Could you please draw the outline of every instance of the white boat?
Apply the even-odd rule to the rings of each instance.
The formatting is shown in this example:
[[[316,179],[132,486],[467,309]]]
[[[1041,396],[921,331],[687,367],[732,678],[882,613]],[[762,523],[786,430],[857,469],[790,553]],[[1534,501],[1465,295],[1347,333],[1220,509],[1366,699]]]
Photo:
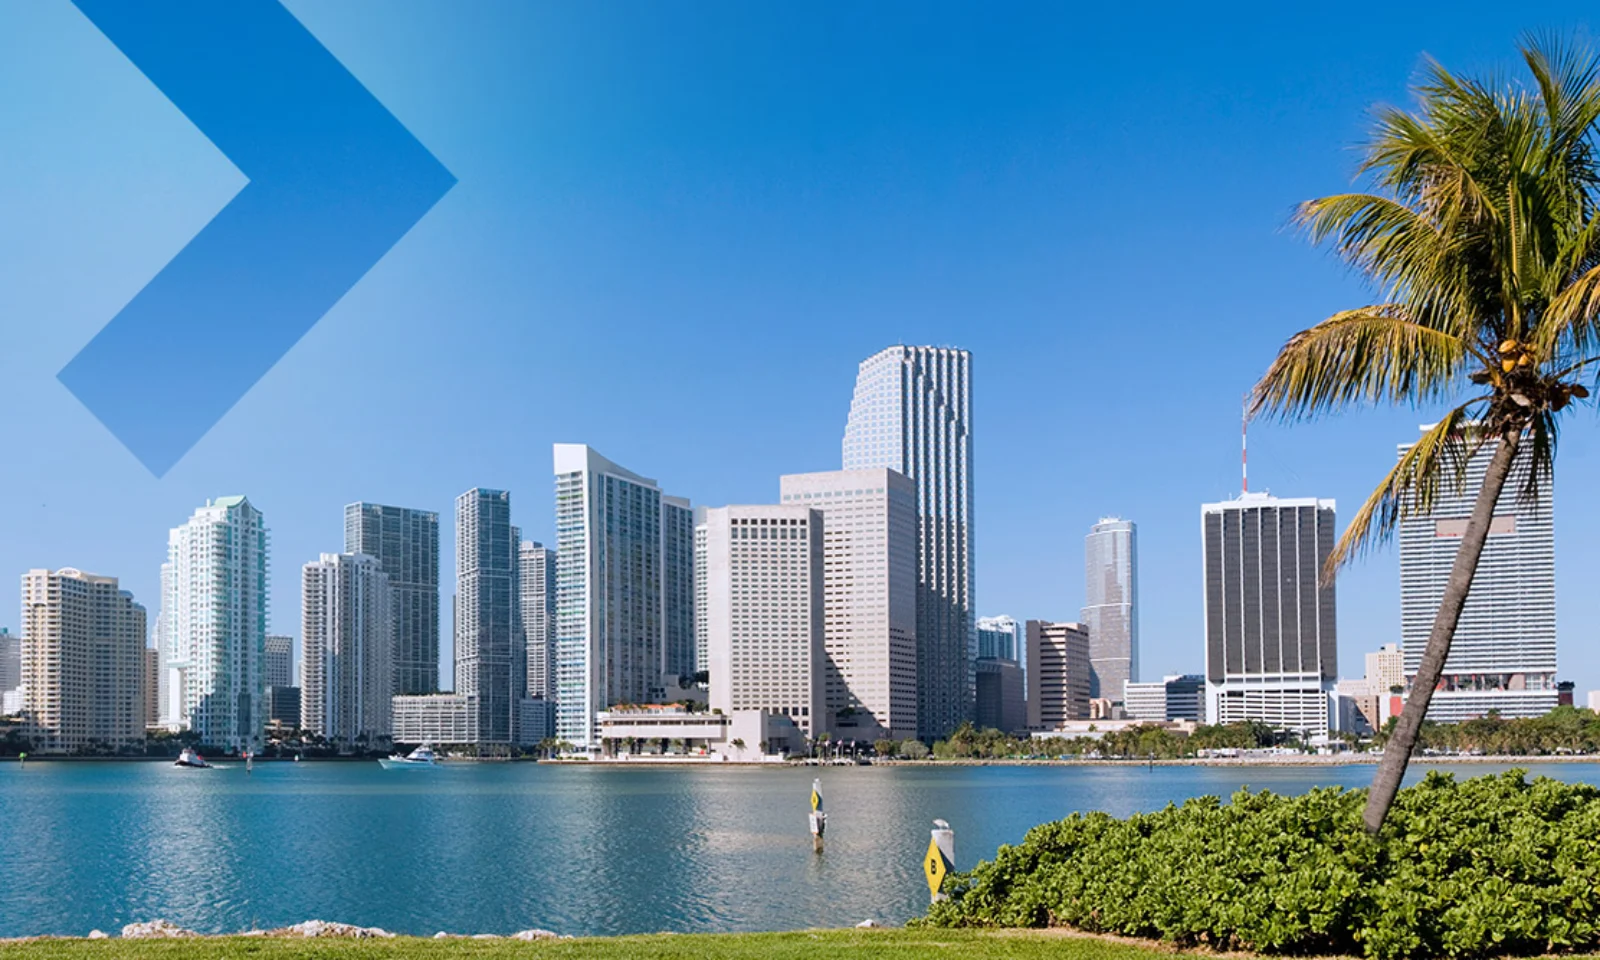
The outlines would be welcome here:
[[[202,768],[208,768],[212,766],[192,747],[185,747],[181,752],[174,765],[179,767]]]
[[[397,753],[385,758],[380,758],[379,763],[386,769],[401,767],[436,766],[438,761],[430,746],[424,744],[414,749],[410,754],[403,756]]]

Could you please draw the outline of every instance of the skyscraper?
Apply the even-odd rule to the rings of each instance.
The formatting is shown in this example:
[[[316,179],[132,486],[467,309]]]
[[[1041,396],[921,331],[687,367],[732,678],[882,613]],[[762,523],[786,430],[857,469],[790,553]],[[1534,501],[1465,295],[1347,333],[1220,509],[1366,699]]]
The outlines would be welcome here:
[[[1027,729],[1025,656],[1026,642],[1026,626],[1008,615],[979,618],[976,622],[977,641],[975,723],[981,729],[998,729],[1008,733]]]
[[[19,635],[10,633],[6,628],[0,627],[0,692],[11,690],[21,686],[21,639]]]
[[[1335,542],[1335,503],[1328,499],[1280,499],[1263,493],[1248,493],[1235,500],[1202,505],[1204,609],[1208,701],[1206,715],[1210,723],[1256,721],[1303,733],[1323,733],[1336,724],[1332,695],[1337,673],[1335,586],[1321,581],[1321,573]]]
[[[1442,722],[1458,721],[1496,711],[1505,718],[1540,716],[1557,706],[1553,507],[1553,488],[1547,480],[1531,502],[1521,498],[1530,470],[1529,458],[1519,452],[1495,508],[1488,537],[1458,623],[1440,683],[1430,702],[1428,718]],[[1414,679],[1477,493],[1498,442],[1487,444],[1469,460],[1463,488],[1458,494],[1443,486],[1429,514],[1405,517],[1399,525],[1402,648],[1407,683]]]
[[[480,743],[511,743],[517,738],[516,709],[526,690],[526,653],[523,647],[517,579],[517,568],[520,539],[510,521],[510,494],[504,491],[475,488],[456,498],[456,553],[457,585],[455,615],[455,693],[474,699]]]
[[[979,618],[976,622],[978,659],[1002,659],[1016,661],[1022,660],[1026,641],[1025,624],[1007,615]]]
[[[975,662],[973,508],[972,359],[968,350],[895,345],[861,362],[843,442],[843,469],[891,468],[915,483],[918,517],[917,680],[918,737],[927,740],[943,737],[974,715]]]
[[[661,672],[664,678],[687,677],[697,672],[694,600],[695,581],[694,546],[695,526],[693,510],[688,499],[663,495],[661,499],[661,522],[663,639]]]
[[[554,627],[556,608],[555,573],[556,552],[537,542],[523,541],[520,547],[518,572],[521,614],[526,646],[526,696],[553,700]]]
[[[151,647],[145,647],[142,651],[142,664],[141,679],[142,687],[141,698],[142,714],[141,721],[142,727],[147,729],[158,726],[159,716],[159,686],[160,660],[158,651]]]
[[[439,689],[439,638],[440,624],[439,571],[440,547],[437,512],[362,502],[345,507],[345,553],[377,557],[389,579],[395,607],[394,619],[396,648],[393,659],[397,694],[430,694]]]
[[[1028,620],[1026,624],[1027,649],[1026,704],[1027,725],[1030,730],[1059,730],[1065,721],[1085,719],[1089,717],[1090,683],[1089,636],[1082,624]]]
[[[681,606],[693,602],[694,575],[692,513],[685,531],[678,511],[688,511],[687,502],[664,497],[654,481],[620,467],[584,444],[555,444],[553,454],[556,489],[557,556],[556,689],[558,737],[580,748],[599,748],[598,713],[618,703],[646,704],[664,693],[667,623],[677,623],[677,642],[693,648],[694,612]],[[668,562],[684,565],[674,574],[667,573]],[[664,538],[679,544],[668,555]],[[666,586],[673,576],[682,581],[669,591]]]
[[[826,723],[818,725],[839,739],[872,741],[883,737],[910,738],[920,729],[917,722],[916,489],[908,479],[892,470],[880,468],[782,476],[780,484],[783,505],[807,507],[822,513],[824,541],[824,619]]]
[[[202,743],[233,750],[258,748],[265,722],[263,658],[267,619],[269,536],[261,514],[243,495],[210,500],[170,534],[168,561],[163,570],[162,631],[170,647],[165,659],[170,702],[165,719],[175,726],[197,732]]]
[[[121,746],[144,737],[144,654],[146,638],[146,612],[114,578],[92,575],[68,568],[59,571],[33,570],[22,576],[23,633],[21,658],[25,728],[36,749],[43,753],[69,752],[88,746]]]
[[[264,664],[263,669],[265,687],[286,687],[296,685],[293,666],[293,637],[280,635],[267,635],[264,642]]]
[[[1125,683],[1138,680],[1137,546],[1135,523],[1117,518],[1102,518],[1085,538],[1085,605],[1080,616],[1089,633],[1091,668],[1091,697],[1123,701]]]
[[[731,506],[701,511],[705,535],[706,611],[710,708],[726,711],[762,710],[786,716],[810,738],[826,730],[824,683],[826,656],[824,645],[824,543],[822,514],[803,505]]]
[[[394,604],[387,575],[377,559],[363,554],[324,554],[318,560],[303,565],[302,577],[303,688],[301,692],[300,728],[324,737],[336,745],[372,744],[390,738],[394,681]],[[270,684],[275,691],[291,684]]]

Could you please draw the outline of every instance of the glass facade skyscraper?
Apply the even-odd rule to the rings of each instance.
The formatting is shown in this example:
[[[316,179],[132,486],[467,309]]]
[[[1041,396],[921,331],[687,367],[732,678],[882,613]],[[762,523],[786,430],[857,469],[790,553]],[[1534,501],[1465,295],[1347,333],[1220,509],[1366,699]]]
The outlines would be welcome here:
[[[1530,468],[1528,458],[1519,453],[1495,508],[1489,534],[1446,661],[1440,685],[1430,701],[1428,719],[1454,723],[1496,711],[1505,718],[1542,716],[1558,703],[1552,483],[1546,480],[1533,500],[1522,499]],[[1402,647],[1406,684],[1415,676],[1472,508],[1497,444],[1489,443],[1470,459],[1461,492],[1442,489],[1430,513],[1403,518],[1399,527]]]
[[[893,346],[865,359],[860,365],[843,442],[843,469],[889,468],[909,477],[915,483],[918,515],[917,678],[919,739],[943,738],[974,715],[976,642],[974,611],[972,361],[969,351],[948,348]]]
[[[1138,680],[1138,608],[1136,528],[1134,522],[1106,517],[1094,525],[1085,540],[1085,602],[1080,619],[1089,632],[1091,671],[1091,697],[1123,701],[1126,683]]]
[[[518,733],[516,711],[525,692],[526,653],[522,648],[517,566],[520,538],[511,521],[510,494],[505,491],[475,488],[456,498],[456,546],[457,590],[455,606],[455,694],[466,696],[476,714],[478,743],[514,743]]]
[[[396,694],[428,694],[439,690],[439,645],[440,627],[439,566],[440,551],[438,517],[436,512],[369,503],[352,503],[345,508],[345,553],[375,556],[389,578],[394,605],[395,645],[393,660]]]

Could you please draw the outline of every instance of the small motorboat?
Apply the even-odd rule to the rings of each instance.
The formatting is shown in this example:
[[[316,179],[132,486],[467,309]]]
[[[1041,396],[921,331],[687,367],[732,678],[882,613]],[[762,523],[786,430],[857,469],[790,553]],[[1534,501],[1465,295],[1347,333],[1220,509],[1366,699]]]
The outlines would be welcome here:
[[[430,746],[423,744],[404,756],[397,753],[385,758],[381,758],[378,762],[386,769],[401,767],[429,767],[438,765],[438,760]]]
[[[208,768],[212,766],[192,747],[185,747],[173,765],[180,767],[201,768]]]

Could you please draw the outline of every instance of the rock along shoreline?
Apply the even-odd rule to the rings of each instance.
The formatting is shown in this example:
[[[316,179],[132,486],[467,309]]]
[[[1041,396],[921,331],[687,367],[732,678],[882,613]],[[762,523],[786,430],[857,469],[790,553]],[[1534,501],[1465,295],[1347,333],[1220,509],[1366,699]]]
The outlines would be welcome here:
[[[252,930],[231,934],[203,934],[180,927],[163,919],[127,924],[120,931],[120,938],[132,940],[157,939],[216,939],[226,937],[255,937],[285,939],[332,938],[345,939],[392,939],[401,935],[376,927],[367,927],[321,920],[309,920],[286,927],[264,930]],[[561,935],[552,931],[534,928],[507,935],[489,934],[464,934],[440,932],[433,935],[433,939],[453,939],[543,941],[572,939],[571,935]],[[110,939],[111,935],[99,930],[93,930],[84,937],[60,936],[40,936],[0,939],[0,944],[51,940]]]

